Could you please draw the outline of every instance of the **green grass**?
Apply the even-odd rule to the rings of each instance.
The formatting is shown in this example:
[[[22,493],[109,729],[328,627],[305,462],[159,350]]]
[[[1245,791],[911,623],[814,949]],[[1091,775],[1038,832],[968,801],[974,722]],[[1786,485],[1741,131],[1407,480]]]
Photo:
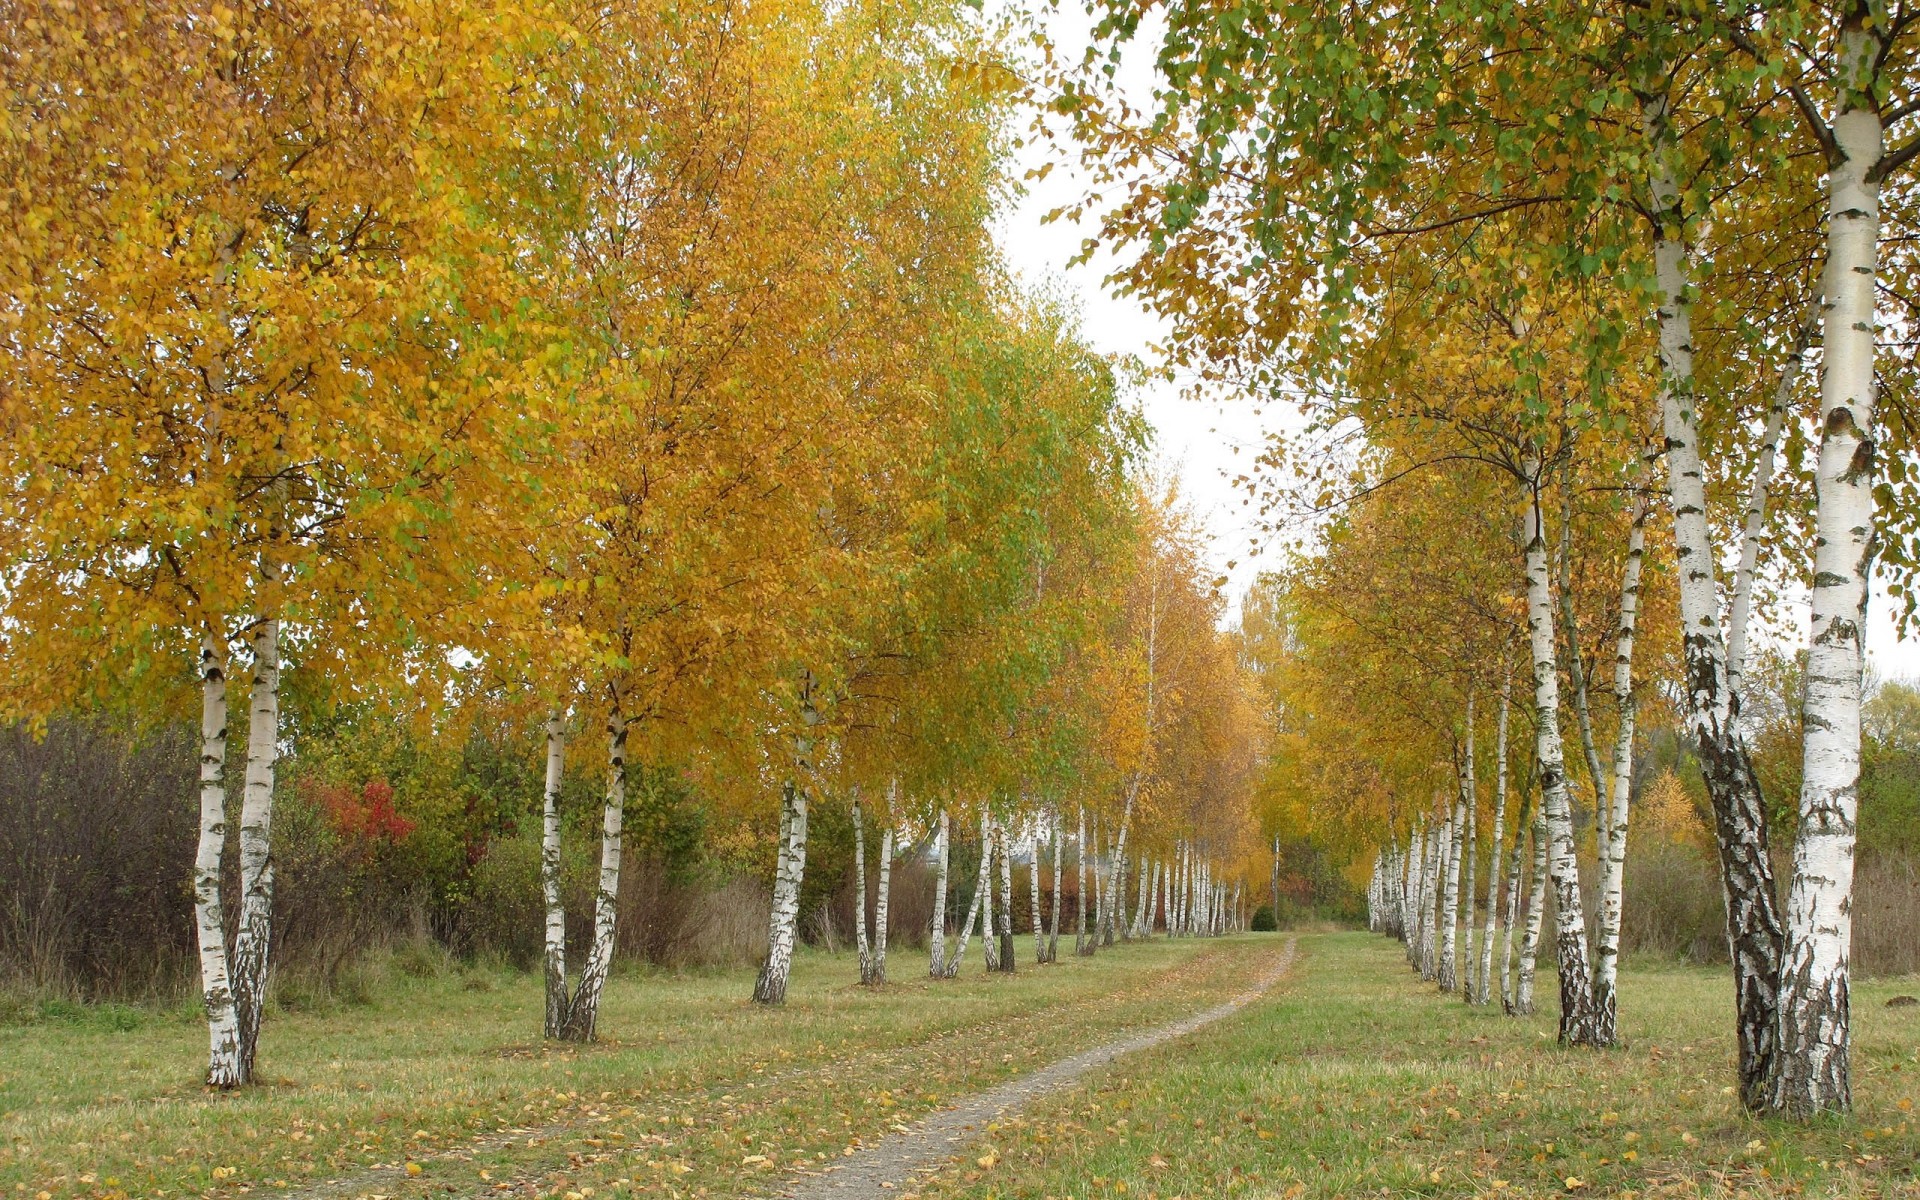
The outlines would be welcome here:
[[[1740,1112],[1731,1090],[1731,983],[1723,971],[1631,963],[1621,987],[1622,1048],[1602,1053],[1564,1050],[1556,1044],[1552,977],[1541,979],[1542,1014],[1521,1021],[1465,1006],[1414,977],[1396,945],[1369,934],[1301,936],[1295,972],[1267,1001],[1143,1059],[1127,1060],[1023,1114],[925,1190],[941,1197],[1286,1197],[1530,1195],[1919,1196],[1920,1137],[1911,1111],[1920,1098],[1920,1009],[1884,1007],[1893,994],[1920,990],[1915,980],[1859,982],[1855,988],[1854,1116],[1805,1127],[1750,1119]]]
[[[913,953],[892,962],[898,983],[878,995],[853,986],[850,955],[802,954],[787,1007],[771,1012],[746,1004],[750,973],[619,976],[606,994],[602,1043],[580,1050],[540,1044],[538,980],[506,972],[388,973],[365,1006],[334,1004],[273,1017],[264,1043],[261,1086],[224,1096],[199,1087],[203,1033],[193,1012],[57,1005],[18,1010],[0,1032],[0,1198],[195,1195],[725,1197],[776,1192],[789,1169],[849,1152],[934,1107],[1130,1028],[1156,1024],[1241,991],[1280,941],[1271,934],[1209,942],[1155,942],[998,979],[981,975],[931,985]],[[1920,1009],[1883,1005],[1920,981],[1868,981],[1856,987],[1855,1116],[1804,1128],[1746,1119],[1731,1097],[1728,984],[1722,972],[1634,963],[1623,979],[1621,1050],[1568,1052],[1554,1044],[1551,1012],[1521,1021],[1465,1007],[1416,980],[1392,943],[1364,934],[1303,934],[1294,973],[1263,1002],[1181,1041],[1122,1061],[1003,1123],[923,1190],[943,1197],[1295,1197],[1451,1195],[1919,1195]]]
[[[336,1177],[350,1182],[333,1195],[576,1195],[626,1193],[724,1196],[764,1190],[798,1159],[817,1161],[884,1134],[950,1096],[970,1092],[1131,1027],[1204,1006],[1240,989],[1256,967],[1240,946],[1157,942],[988,979],[975,948],[963,980],[934,984],[924,979],[924,956],[899,952],[889,964],[898,983],[877,994],[857,987],[851,955],[801,954],[786,1007],[769,1011],[749,1005],[750,972],[617,976],[603,998],[602,1042],[583,1049],[541,1044],[539,979],[502,971],[416,978],[392,972],[364,1006],[333,1005],[271,1016],[263,1038],[259,1085],[225,1096],[201,1088],[205,1032],[195,1012],[46,1005],[0,1027],[0,1196],[104,1197],[299,1193]]]

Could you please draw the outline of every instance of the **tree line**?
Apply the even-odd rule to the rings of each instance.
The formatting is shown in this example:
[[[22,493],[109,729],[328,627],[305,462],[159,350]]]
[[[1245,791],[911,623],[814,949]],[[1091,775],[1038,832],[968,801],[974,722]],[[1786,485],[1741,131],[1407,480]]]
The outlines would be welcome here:
[[[778,809],[768,947],[754,998],[783,1000],[797,933],[812,806],[851,803],[859,861],[875,833],[881,872],[931,833],[942,875],[952,823],[978,822],[983,849],[971,912],[949,954],[935,914],[932,968],[953,975],[977,926],[997,963],[1011,969],[1011,855],[1025,842],[1036,910],[1043,854],[1058,880],[1069,807],[1095,907],[1075,924],[1081,948],[1152,931],[1215,932],[1246,923],[1247,792],[1265,721],[1179,502],[1142,473],[1147,432],[1116,377],[1057,307],[1011,284],[987,233],[1002,198],[1011,92],[978,64],[990,42],[961,5],[440,3],[12,4],[0,56],[1,332],[0,716],[36,730],[79,713],[197,724],[199,826],[190,878],[213,1086],[252,1079],[274,959],[277,763],[330,713],[376,713],[442,740],[483,725],[544,731],[540,866],[547,1034],[591,1039],[613,961],[630,788],[659,771],[733,815]],[[590,936],[570,944],[561,882],[568,761],[600,762],[599,851]],[[410,798],[350,777],[331,813],[390,840],[411,836]],[[862,979],[885,981],[884,881],[877,925],[860,920]]]
[[[1613,962],[1641,680],[1659,680],[1710,798],[1735,988],[1739,1095],[1750,1110],[1804,1117],[1850,1105],[1849,988],[1868,593],[1876,574],[1903,621],[1914,614],[1909,335],[1915,9],[1899,3],[1354,7],[1334,4],[1154,5],[1106,0],[1086,58],[1053,55],[1041,97],[1097,182],[1080,208],[1122,260],[1116,277],[1173,325],[1174,361],[1209,383],[1302,407],[1305,431],[1274,443],[1247,486],[1272,523],[1333,520],[1348,572],[1420,569],[1372,538],[1411,537],[1454,505],[1471,515],[1437,570],[1380,582],[1416,604],[1453,604],[1451,641],[1391,644],[1402,671],[1449,679],[1459,714],[1445,721],[1410,695],[1406,715],[1460,745],[1514,675],[1531,685],[1534,850],[1551,894],[1564,1042],[1593,1046],[1614,1041]],[[1754,625],[1796,595],[1810,597],[1801,674],[1800,770],[1784,877],[1750,743]],[[1465,811],[1424,797],[1403,807],[1382,863],[1450,907]],[[1129,103],[1116,62],[1149,55],[1160,83],[1147,103]],[[1588,823],[1599,873],[1592,895],[1582,887],[1577,858]],[[1353,506],[1383,488],[1419,515]],[[1591,785],[1591,822],[1578,819],[1574,779]],[[1379,609],[1342,588],[1362,624]]]

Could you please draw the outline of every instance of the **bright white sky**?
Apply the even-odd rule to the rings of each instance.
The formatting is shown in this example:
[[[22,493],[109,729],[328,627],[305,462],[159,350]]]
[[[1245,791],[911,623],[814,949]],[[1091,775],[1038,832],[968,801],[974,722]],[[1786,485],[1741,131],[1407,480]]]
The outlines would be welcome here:
[[[1248,469],[1270,427],[1277,429],[1292,415],[1279,406],[1264,406],[1264,415],[1249,401],[1198,402],[1184,398],[1176,385],[1156,381],[1139,397],[1155,432],[1153,453],[1158,473],[1175,475],[1210,536],[1210,556],[1217,571],[1228,576],[1227,594],[1236,607],[1266,560],[1249,554],[1249,541],[1258,541],[1258,528],[1228,481]],[[1166,336],[1166,325],[1137,304],[1114,297],[1101,282],[1112,269],[1113,258],[1102,253],[1085,266],[1066,266],[1094,228],[1064,220],[1043,226],[1043,215],[1080,199],[1088,185],[1069,162],[1058,162],[1045,180],[1027,184],[1027,192],[1001,216],[994,234],[1013,272],[1028,285],[1077,303],[1083,320],[1083,336],[1098,351],[1157,361],[1153,348]],[[1883,600],[1877,593],[1870,606],[1869,669],[1884,678],[1920,679],[1920,640],[1899,641]],[[1063,52],[1076,56],[1085,45],[1085,22],[1073,0],[1065,0],[1070,13],[1056,14],[1050,28]],[[1121,74],[1140,107],[1150,98],[1151,67],[1134,55]],[[1046,162],[1049,149],[1029,142],[1016,159],[1022,173]],[[1140,45],[1153,45],[1158,31],[1143,27]],[[1804,608],[1798,636],[1805,637]]]

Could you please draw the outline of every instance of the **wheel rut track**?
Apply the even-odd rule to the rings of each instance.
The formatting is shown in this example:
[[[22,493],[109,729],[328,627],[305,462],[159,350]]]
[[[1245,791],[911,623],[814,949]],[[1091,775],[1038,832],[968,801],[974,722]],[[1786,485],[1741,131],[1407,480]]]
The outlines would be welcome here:
[[[478,1133],[461,1144],[411,1158],[423,1166],[467,1162],[519,1142],[534,1146],[576,1135],[584,1137],[609,1120],[609,1116],[586,1113],[561,1120]],[[763,1098],[841,1069],[843,1063],[829,1061],[780,1071],[744,1075],[693,1087],[652,1094],[634,1101],[642,1105],[675,1107],[717,1103],[722,1096],[753,1084]],[[350,1200],[383,1195],[409,1182],[403,1164],[397,1163],[348,1172],[281,1193],[282,1200]],[[553,1162],[523,1167],[479,1190],[454,1189],[477,1197],[502,1198],[525,1195],[536,1189],[538,1178],[571,1156],[556,1148]],[[1000,1016],[940,1030],[877,1050],[892,1058],[950,1039],[962,1039],[1001,1027],[1007,1018]],[[595,1149],[582,1157],[600,1161],[612,1157],[670,1153],[663,1146],[631,1143]],[[1056,1014],[1102,1004],[1115,998],[1110,994],[1079,998],[1049,1011]],[[710,1114],[705,1114],[693,1128],[674,1130],[676,1134],[694,1133],[711,1126]],[[1032,1073],[978,1095],[986,1095],[1036,1077]],[[1190,963],[1154,973],[1154,981],[1185,968]],[[863,1149],[842,1164],[861,1162],[871,1150]],[[1097,1054],[1118,1043],[1109,1042],[1082,1053]],[[901,1135],[895,1134],[874,1145],[887,1145]],[[1281,954],[1292,957],[1291,938]]]
[[[1124,1056],[1182,1037],[1238,1012],[1278,984],[1289,973],[1295,957],[1295,940],[1289,937],[1266,972],[1249,989],[1217,1006],[1164,1025],[1130,1033],[969,1097],[940,1110],[823,1171],[790,1182],[785,1190],[773,1194],[786,1200],[874,1200],[901,1195],[916,1178],[942,1168],[969,1145],[990,1122],[1033,1101],[1067,1089],[1092,1072]]]

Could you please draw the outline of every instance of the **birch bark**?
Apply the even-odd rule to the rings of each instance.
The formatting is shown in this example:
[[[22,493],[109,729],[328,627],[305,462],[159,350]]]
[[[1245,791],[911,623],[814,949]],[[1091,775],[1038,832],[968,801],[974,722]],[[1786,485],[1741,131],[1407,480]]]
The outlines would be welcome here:
[[[936,839],[936,885],[930,933],[929,977],[938,979],[944,976],[945,932],[949,878],[949,853],[950,819],[946,808],[939,811]]]
[[[863,820],[858,790],[855,786],[850,795],[851,817],[854,839],[854,878],[856,885],[856,944],[859,981],[863,984],[871,985],[872,963],[868,933],[868,897],[865,864]]]
[[[994,892],[995,881],[993,865],[997,850],[991,818],[983,810],[980,831],[983,894],[980,900],[980,934],[983,944],[983,954],[986,970],[991,973],[1001,970],[1000,949]]]
[[[1462,944],[1461,960],[1465,965],[1462,993],[1470,1004],[1480,987],[1476,971],[1478,959],[1475,949],[1475,919],[1477,839],[1477,781],[1475,771],[1474,704],[1470,695],[1468,706],[1465,785],[1465,819],[1461,892]]]
[[[1619,596],[1619,625],[1616,636],[1613,689],[1617,704],[1618,722],[1609,777],[1609,793],[1604,819],[1607,835],[1600,843],[1600,903],[1594,981],[1597,1045],[1610,1046],[1617,1042],[1617,969],[1623,913],[1624,865],[1630,815],[1629,810],[1636,711],[1632,675],[1647,504],[1644,496],[1636,498]]]
[[[1651,86],[1640,93],[1643,136],[1648,149],[1648,190],[1656,226],[1654,257],[1660,302],[1657,310],[1662,378],[1660,395],[1679,590],[1685,689],[1685,723],[1701,761],[1703,781],[1713,805],[1735,989],[1739,1090],[1746,1108],[1762,1107],[1774,1068],[1782,933],[1761,791],[1738,727],[1739,700],[1730,685],[1728,656],[1722,636],[1695,399],[1691,326],[1692,280],[1685,235],[1687,219],[1677,178],[1681,167],[1667,94]]]
[[[941,972],[944,978],[956,978],[963,960],[977,920],[981,920],[983,906],[989,903],[988,894],[990,885],[991,843],[984,835],[986,831],[985,818],[983,813],[983,845],[973,893],[965,920],[960,928],[959,940]]]
[[[1046,962],[1057,962],[1057,955],[1062,903],[1063,863],[1064,844],[1063,829],[1057,806],[1053,804],[1050,808],[1053,846],[1053,889],[1050,901],[1050,918]]]
[[[997,927],[999,935],[999,969],[1005,973],[1014,973],[1017,963],[1013,925],[1013,898],[1010,841],[1004,822],[995,822],[1000,881],[1000,903],[997,910]]]
[[[1446,860],[1442,878],[1442,895],[1440,909],[1440,949],[1437,975],[1440,990],[1451,992],[1457,989],[1457,952],[1458,902],[1460,891],[1460,862],[1465,821],[1465,804],[1457,798],[1453,814],[1447,823]]]
[[[560,808],[560,792],[564,776],[566,729],[564,715],[557,712],[551,715],[546,725],[547,742],[543,802],[541,865],[542,898],[545,911],[544,943],[545,955],[545,1036],[554,1039],[562,1038],[571,1004],[565,961],[565,919],[561,883],[562,826]]]
[[[1531,1015],[1534,1010],[1534,981],[1549,891],[1549,850],[1546,818],[1543,808],[1536,808],[1530,836],[1533,853],[1525,931],[1522,943],[1517,985],[1515,1009],[1519,1015]]]
[[[886,961],[889,931],[889,908],[891,864],[895,854],[896,834],[890,823],[884,832],[878,871],[877,892],[875,906],[874,944],[871,986],[880,987],[886,983]],[[890,812],[897,810],[890,805]]]
[[[1149,936],[1151,931],[1146,927],[1150,915],[1151,903],[1152,861],[1144,855],[1140,862],[1140,876],[1138,884],[1138,897],[1129,937],[1134,938]]]
[[[253,664],[245,772],[239,834],[241,909],[231,960],[232,982],[237,1011],[241,1076],[243,1083],[252,1079],[269,972],[273,878],[271,831],[278,743],[279,621],[268,617],[257,624],[252,643]],[[270,569],[262,572],[270,583],[275,576]]]
[[[1514,989],[1513,968],[1515,929],[1519,925],[1523,879],[1523,853],[1526,842],[1528,821],[1524,800],[1516,821],[1514,840],[1507,877],[1505,932],[1503,942],[1501,970],[1502,1005],[1504,1014],[1511,1016],[1520,1015],[1517,993]]]
[[[1769,1101],[1773,1110],[1799,1117],[1850,1108],[1850,938],[1861,742],[1860,718],[1866,613],[1874,540],[1875,297],[1884,127],[1873,90],[1886,36],[1867,3],[1848,6],[1838,45],[1839,94],[1827,180],[1828,210],[1820,449],[1815,473],[1816,527],[1811,629],[1806,663],[1803,716],[1803,771],[1780,983],[1778,1058]]]
[[[1526,551],[1528,623],[1533,662],[1537,752],[1542,790],[1541,812],[1547,827],[1549,869],[1556,902],[1556,948],[1561,1011],[1559,1031],[1562,1044],[1594,1045],[1595,1034],[1591,966],[1559,723],[1558,667],[1554,636],[1551,587],[1543,517],[1537,482],[1528,491]]]
[[[208,1086],[224,1089],[239,1087],[247,1081],[240,1053],[239,1019],[230,977],[222,886],[223,853],[227,840],[225,766],[227,751],[229,714],[226,687],[227,663],[214,636],[203,637],[200,664],[202,715],[199,779],[200,822],[193,878],[197,937],[203,1001],[209,1030]]]
[[[1077,909],[1075,939],[1075,954],[1085,956],[1093,951],[1086,937],[1086,928],[1088,912],[1087,883],[1088,876],[1085,834],[1086,830],[1084,806],[1079,806],[1076,838],[1077,860]]]
[[[1501,870],[1500,858],[1505,836],[1504,827],[1508,795],[1508,769],[1507,748],[1510,714],[1510,684],[1503,668],[1496,725],[1495,767],[1496,775],[1496,804],[1489,845],[1486,896],[1486,914],[1482,939],[1478,989],[1473,1001],[1480,1005],[1490,1004],[1494,945],[1499,931]],[[1505,1005],[1507,992],[1507,962],[1502,960],[1502,998]],[[1511,920],[1508,921],[1507,956],[1511,949]]]
[[[1030,835],[1030,876],[1031,922],[1037,966],[1047,961],[1045,936],[1046,932],[1042,920],[1041,899],[1042,841],[1037,833]]]
[[[566,1040],[586,1043],[595,1037],[598,1004],[611,966],[615,943],[618,891],[623,852],[623,823],[628,773],[626,757],[627,724],[617,691],[611,704],[607,728],[609,745],[607,793],[604,806],[600,866],[595,901],[593,938],[574,993],[563,1035]],[[804,810],[800,817],[804,839]]]

